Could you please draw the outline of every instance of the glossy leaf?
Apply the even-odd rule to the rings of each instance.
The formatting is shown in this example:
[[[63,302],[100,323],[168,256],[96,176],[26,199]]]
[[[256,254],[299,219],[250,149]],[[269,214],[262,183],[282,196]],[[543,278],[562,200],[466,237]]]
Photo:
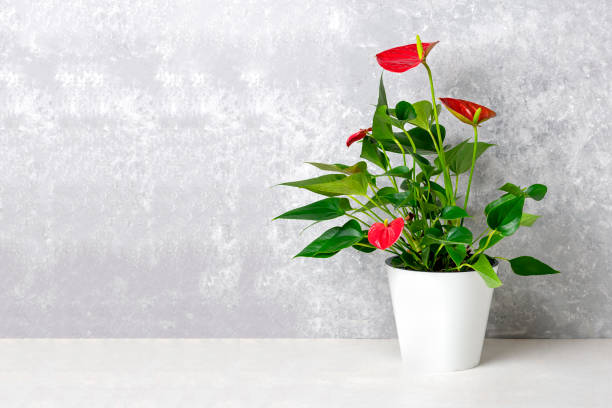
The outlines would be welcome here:
[[[440,217],[441,219],[450,220],[462,218],[467,217],[469,217],[468,213],[462,208],[457,206],[447,206],[442,209]]]
[[[281,185],[291,186],[306,189],[312,192],[328,196],[347,195],[365,195],[367,192],[368,181],[367,176],[363,173],[357,173],[350,176],[339,174],[331,174],[309,179],[292,182],[281,183]]]
[[[537,201],[539,201],[543,199],[547,192],[547,188],[545,185],[541,184],[533,184],[526,189],[525,194],[529,197]]]
[[[473,264],[472,264],[474,268],[484,280],[488,287],[493,288],[499,287],[503,284],[495,272],[489,261],[485,255],[480,255],[477,261]]]
[[[393,140],[393,134],[388,114],[387,113],[387,105],[382,105],[377,107],[374,116],[372,126],[372,137],[378,141],[389,140]]]
[[[450,228],[445,237],[445,241],[449,243],[460,243],[469,244],[473,241],[473,236],[471,231],[464,227],[459,226]]]
[[[436,149],[431,136],[426,130],[418,127],[407,130],[407,132],[415,145],[418,154],[429,154],[436,153]],[[413,148],[408,138],[404,132],[393,132],[396,139],[402,146],[405,152],[409,153],[413,153]],[[387,152],[401,153],[401,151],[394,140],[388,140],[386,141],[382,141],[383,146]],[[444,126],[440,126],[440,131],[443,142],[445,138],[445,130]],[[431,130],[432,133],[437,140],[436,130],[434,125]]]
[[[467,253],[467,249],[465,245],[460,245],[452,246],[448,245],[444,247],[447,252],[455,264],[457,266],[461,265],[462,262],[465,258]]]
[[[395,109],[395,114],[397,118],[402,121],[414,120],[417,116],[416,112],[413,106],[409,102],[401,101],[396,104]]]
[[[530,256],[521,256],[516,258],[510,259],[510,264],[514,273],[518,275],[524,276],[539,275],[556,274],[561,273],[546,264]]]
[[[387,165],[387,159],[383,152],[379,148],[377,142],[371,137],[367,137],[363,139],[361,155],[360,157],[367,160],[376,165],[386,171]]]
[[[492,208],[496,207],[505,202],[513,199],[515,197],[514,196],[508,193],[491,202],[486,206],[484,210],[484,214],[487,215],[489,214]]]
[[[522,226],[531,227],[540,216],[526,213],[523,213],[521,217],[520,225]]]
[[[460,226],[456,226],[450,228],[447,233],[442,235],[442,232],[437,228],[431,228],[427,230],[427,234],[432,241],[447,244],[469,244],[472,242],[473,238],[472,232],[468,229],[464,227]]]
[[[520,224],[525,197],[513,197],[513,198],[498,205],[492,208],[487,216],[487,223],[490,228],[498,231],[505,236],[512,235],[518,228]]]
[[[460,143],[451,149],[445,152],[447,165],[456,174],[461,174],[470,171],[472,160],[474,144],[466,140]],[[478,142],[476,156],[477,160],[489,147],[493,146],[493,144],[482,142]],[[439,166],[439,160],[435,159]]]
[[[425,100],[414,103],[413,106],[416,116],[415,119],[409,120],[407,122],[413,125],[426,130],[430,130],[430,118],[432,114],[432,104],[428,101]]]
[[[351,207],[348,199],[346,198],[331,197],[288,211],[273,219],[295,219],[319,221],[330,220],[344,215]]]
[[[295,256],[298,257],[325,257],[325,254],[334,254],[345,248],[349,247],[360,241],[363,237],[363,234],[358,222],[355,220],[350,220],[341,227],[334,227],[326,231]]]

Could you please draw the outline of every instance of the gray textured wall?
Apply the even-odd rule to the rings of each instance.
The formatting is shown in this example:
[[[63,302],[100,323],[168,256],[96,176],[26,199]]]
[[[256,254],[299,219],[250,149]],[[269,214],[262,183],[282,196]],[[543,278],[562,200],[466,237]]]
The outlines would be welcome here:
[[[489,328],[489,335],[523,337],[612,337],[612,252],[608,241],[612,234],[612,144],[610,136],[610,11],[605,1],[461,1],[411,2],[351,1],[325,4],[314,1],[69,1],[58,0],[43,2],[1,1],[0,13],[0,336],[59,336],[218,337],[222,336],[391,337],[394,328],[382,254],[368,256],[350,249],[327,261],[290,258],[329,224],[298,234],[305,223],[269,220],[279,213],[314,199],[310,193],[269,185],[318,174],[302,161],[356,162],[359,148],[346,149],[345,137],[370,121],[380,70],[372,56],[385,48],[412,42],[416,32],[425,40],[441,40],[430,56],[439,95],[472,99],[492,107],[499,115],[484,126],[480,139],[498,144],[482,158],[476,175],[474,212],[497,194],[494,190],[506,181],[524,184],[541,181],[550,187],[546,201],[529,204],[531,211],[545,216],[531,229],[523,230],[499,247],[499,255],[532,254],[562,269],[563,275],[544,278],[519,278],[502,268],[503,287],[496,290]],[[427,98],[425,72],[420,67],[404,75],[386,75],[390,100]],[[452,142],[470,137],[469,128],[443,114]]]

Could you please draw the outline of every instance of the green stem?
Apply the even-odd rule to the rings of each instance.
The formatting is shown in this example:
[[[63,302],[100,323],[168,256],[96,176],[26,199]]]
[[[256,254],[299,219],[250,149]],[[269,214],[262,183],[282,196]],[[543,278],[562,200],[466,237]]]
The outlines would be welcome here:
[[[443,143],[440,130],[436,104],[435,94],[433,80],[431,70],[425,61],[422,64],[427,70],[432,98],[432,102],[438,140],[439,149],[438,153],[443,170],[444,174],[445,188],[448,198],[449,204],[454,205],[455,203],[452,188],[452,184],[447,166],[446,165]]]
[[[373,218],[381,222],[384,222],[377,214],[370,210],[365,209],[365,204],[364,204],[358,200],[353,196],[352,195],[348,195],[348,197],[349,197],[355,201],[362,207],[364,207],[364,213]]]
[[[345,215],[360,222],[367,227],[370,227],[370,225],[357,217],[351,214],[347,213],[345,213]]]
[[[464,209],[466,210],[467,209],[468,201],[471,185],[474,170],[477,152],[478,135],[477,126],[478,125],[473,125],[474,131],[474,145],[473,150],[471,167],[468,182],[465,200],[464,205]]]

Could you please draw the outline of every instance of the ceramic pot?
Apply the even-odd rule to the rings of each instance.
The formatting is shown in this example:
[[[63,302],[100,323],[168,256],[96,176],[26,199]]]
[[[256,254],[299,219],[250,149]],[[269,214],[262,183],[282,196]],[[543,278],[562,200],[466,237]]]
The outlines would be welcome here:
[[[403,362],[415,371],[430,372],[441,372],[463,370],[477,366],[480,360],[492,296],[494,289],[488,287],[476,271],[458,272],[430,272],[406,270],[393,267],[388,259],[386,263],[400,350]],[[497,264],[493,267],[497,274]]]

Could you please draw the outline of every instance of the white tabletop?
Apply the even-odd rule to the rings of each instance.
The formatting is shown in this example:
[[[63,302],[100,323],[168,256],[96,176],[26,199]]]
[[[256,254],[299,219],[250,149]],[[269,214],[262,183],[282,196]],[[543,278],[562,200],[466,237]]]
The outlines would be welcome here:
[[[462,372],[423,375],[414,373],[400,362],[396,340],[280,339],[207,339],[202,340],[0,340],[0,399],[2,407],[196,407],[351,407],[414,407],[419,408],[506,407],[612,407],[612,340],[486,340],[481,366]]]

